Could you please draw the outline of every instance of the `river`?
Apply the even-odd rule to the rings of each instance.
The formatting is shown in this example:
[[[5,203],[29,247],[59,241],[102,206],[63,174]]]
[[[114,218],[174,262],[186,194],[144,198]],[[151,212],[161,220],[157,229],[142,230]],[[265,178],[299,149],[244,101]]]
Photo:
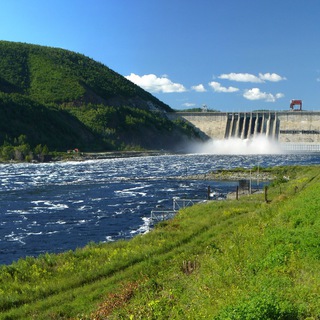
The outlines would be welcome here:
[[[0,264],[9,264],[18,259],[28,256],[35,256],[47,252],[56,253],[84,246],[91,241],[98,242],[113,241],[134,236],[146,232],[150,229],[150,212],[157,207],[172,208],[172,197],[205,199],[208,185],[213,189],[225,194],[236,189],[237,182],[228,182],[193,180],[181,180],[178,176],[184,176],[205,173],[218,169],[225,169],[237,167],[272,166],[300,164],[320,164],[320,154],[254,155],[225,155],[192,154],[188,155],[170,155],[94,160],[79,162],[61,162],[41,164],[0,164]]]

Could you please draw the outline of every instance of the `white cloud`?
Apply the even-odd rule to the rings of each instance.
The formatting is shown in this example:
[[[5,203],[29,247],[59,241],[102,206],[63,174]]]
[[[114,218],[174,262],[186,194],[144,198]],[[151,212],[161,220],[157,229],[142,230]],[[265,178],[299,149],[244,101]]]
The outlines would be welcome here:
[[[287,80],[286,79],[285,77],[281,77],[281,76],[275,73],[264,73],[266,74],[259,73],[259,77],[261,80],[273,82],[278,82],[283,80]]]
[[[215,92],[222,92],[229,93],[239,91],[239,89],[234,87],[222,87],[220,83],[212,81],[212,82],[209,83],[209,86],[212,87]]]
[[[276,100],[281,98],[284,97],[284,94],[280,93],[278,93],[274,95],[270,93],[262,92],[261,92],[259,88],[251,88],[253,89],[248,89],[244,91],[243,97],[249,100],[264,100],[268,102],[275,102]]]
[[[246,73],[231,73],[227,74],[222,74],[217,78],[233,81],[241,82],[262,83],[266,81],[275,82],[280,82],[278,81],[286,80],[286,78],[279,75],[275,73],[267,73],[263,74],[261,73],[260,72],[258,76],[252,74]]]
[[[183,103],[182,106],[187,107],[194,107],[195,105],[195,103]]]
[[[141,76],[132,73],[128,76],[125,76],[127,79],[146,90],[146,91],[154,93],[161,92],[165,93],[180,92],[185,92],[186,88],[181,84],[177,83],[173,83],[166,75],[159,77],[153,74],[149,74]]]
[[[231,73],[227,74],[222,74],[217,78],[240,82],[248,82],[259,83],[263,82],[260,78],[254,75],[247,73]]]
[[[284,98],[282,97],[286,96],[282,93],[278,93],[275,95],[276,99]]]
[[[191,89],[197,92],[206,92],[206,90],[203,85],[204,84],[201,84],[193,86],[192,85]]]

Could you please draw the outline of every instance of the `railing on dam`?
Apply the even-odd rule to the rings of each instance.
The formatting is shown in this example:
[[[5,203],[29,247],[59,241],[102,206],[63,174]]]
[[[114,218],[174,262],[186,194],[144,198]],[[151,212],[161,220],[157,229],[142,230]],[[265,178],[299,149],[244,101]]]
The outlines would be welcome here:
[[[316,144],[298,143],[282,143],[281,146],[282,150],[289,152],[297,152],[302,153],[307,152],[305,153],[316,152],[320,152],[320,144]]]

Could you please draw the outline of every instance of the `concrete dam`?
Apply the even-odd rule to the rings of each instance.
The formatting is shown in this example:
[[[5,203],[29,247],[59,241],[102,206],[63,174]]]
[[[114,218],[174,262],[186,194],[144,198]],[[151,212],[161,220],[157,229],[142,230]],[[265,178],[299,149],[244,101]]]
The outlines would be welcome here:
[[[180,112],[168,114],[169,119],[173,120],[179,118],[183,119],[195,127],[208,137],[214,140],[220,140],[233,138],[244,139],[254,138],[260,134],[278,141],[283,146],[285,150],[292,151],[320,152],[320,112],[296,111],[284,111],[280,112],[270,111],[258,111],[256,112]]]

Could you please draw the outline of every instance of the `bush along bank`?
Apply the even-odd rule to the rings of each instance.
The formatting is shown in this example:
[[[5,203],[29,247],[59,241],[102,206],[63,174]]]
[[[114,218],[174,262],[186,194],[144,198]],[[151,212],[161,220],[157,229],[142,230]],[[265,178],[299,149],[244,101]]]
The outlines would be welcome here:
[[[320,183],[319,166],[311,167],[287,167],[279,168],[280,177],[269,186],[268,201],[260,194],[244,196],[237,201],[223,201],[200,204],[181,210],[174,219],[159,223],[152,232],[142,236],[138,236],[129,241],[122,241],[106,244],[90,244],[84,248],[57,255],[45,254],[36,259],[32,258],[22,259],[9,266],[2,266],[0,272],[0,314],[3,319],[176,319],[320,319],[320,297],[320,265],[319,234],[320,230],[319,201]],[[280,179],[283,174],[287,179]]]
[[[11,141],[5,141],[3,145],[0,148],[0,162],[5,162],[12,161],[23,162],[21,161],[32,162],[30,161],[41,162],[49,161],[52,159],[52,155],[49,154],[49,150],[47,146],[39,144],[32,148],[28,142],[26,135],[20,135],[19,137],[14,139]]]

